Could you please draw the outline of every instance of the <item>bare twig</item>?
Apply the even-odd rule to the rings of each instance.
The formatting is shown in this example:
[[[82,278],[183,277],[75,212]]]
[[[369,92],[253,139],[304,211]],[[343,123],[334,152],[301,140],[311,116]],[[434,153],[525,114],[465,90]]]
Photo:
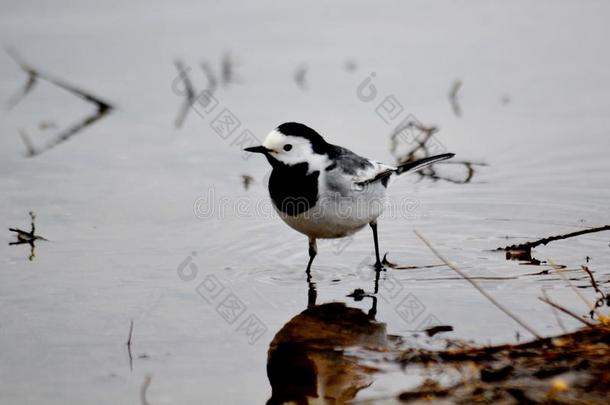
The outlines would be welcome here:
[[[433,126],[425,126],[413,118],[396,127],[390,136],[390,152],[397,158],[397,165],[401,165],[407,163],[417,160],[423,157],[439,154],[445,148],[432,136],[438,132],[438,128]],[[441,180],[457,184],[463,184],[470,183],[474,175],[476,166],[486,166],[486,163],[467,161],[458,161],[454,160],[443,163],[463,165],[466,169],[466,175],[463,180],[440,175],[436,172],[434,166],[427,167],[417,172],[420,178],[428,177],[435,181]],[[410,150],[400,155],[396,154],[401,137],[403,142],[416,144]]]
[[[111,104],[104,101],[100,98],[90,93],[68,83],[62,80],[49,75],[25,63],[16,52],[13,48],[7,48],[7,52],[22,69],[29,75],[34,75],[39,78],[57,86],[87,101],[97,105],[99,109],[104,109],[108,110],[112,108]]]
[[[11,104],[13,106],[24,98],[32,89],[37,79],[44,80],[71,93],[87,102],[94,104],[96,107],[96,111],[57,135],[54,139],[45,146],[41,148],[35,148],[27,136],[24,131],[19,131],[21,137],[27,149],[26,156],[31,157],[35,156],[63,142],[100,119],[110,112],[113,108],[111,104],[105,101],[89,92],[85,91],[62,80],[49,75],[25,63],[12,48],[6,48],[7,52],[28,76],[28,81],[18,97],[13,97]]]
[[[223,85],[226,85],[230,83],[234,80],[234,63],[229,53],[225,53],[221,60],[221,80]]]
[[[129,346],[130,347],[132,342],[132,338],[134,326],[134,322],[132,319],[130,322],[130,326],[129,330],[128,339],[126,343],[128,347]]]
[[[181,128],[187,116],[190,109],[198,100],[201,102],[201,96],[206,93],[209,98],[214,94],[218,86],[218,80],[209,64],[206,62],[201,62],[200,65],[207,82],[206,88],[201,92],[197,92],[189,75],[190,67],[186,67],[181,60],[176,60],[174,63],[179,75],[179,79],[184,83],[184,101],[179,109],[178,114],[175,120],[175,128]],[[233,74],[229,72],[229,78]]]
[[[452,85],[449,92],[449,100],[451,104],[452,109],[454,113],[457,117],[460,117],[462,112],[461,108],[459,104],[458,93],[461,88],[462,84],[461,80],[456,80]]]
[[[437,258],[444,262],[449,267],[457,273],[474,287],[486,298],[499,309],[516,322],[528,331],[534,336],[539,339],[542,337],[536,333],[536,332],[519,318],[497,301],[477,284],[467,275],[446,259],[438,253],[434,247],[417,231],[414,231],[417,236],[421,239]]]
[[[602,291],[600,290],[596,281],[590,269],[585,265],[581,265],[581,269],[587,273],[590,279],[592,287],[595,288],[593,289],[603,297],[601,298],[605,298],[606,294]]]
[[[405,163],[412,160],[416,160],[417,158],[416,154],[421,151],[425,156],[429,156],[430,152],[428,151],[427,142],[434,134],[438,132],[438,128],[433,126],[427,127],[415,120],[411,120],[397,127],[391,135],[390,138],[391,143],[390,152],[394,154],[396,151],[398,144],[398,139],[397,139],[402,132],[408,130],[416,130],[424,136],[415,136],[412,141],[416,143],[416,146],[409,151],[401,158],[399,163]]]
[[[589,322],[579,316],[573,312],[548,299],[542,297],[538,297],[539,300],[548,304],[555,308],[576,319],[588,326],[591,327],[595,326],[595,324]]]
[[[133,358],[131,348],[132,339],[134,326],[134,322],[132,319],[130,322],[130,326],[129,330],[128,339],[126,343],[127,348],[128,352],[129,362],[130,366],[130,370],[133,371]]]
[[[427,177],[432,179],[436,181],[441,180],[456,184],[466,184],[471,182],[474,176],[475,172],[475,166],[487,166],[487,163],[480,162],[464,161],[448,161],[444,164],[456,164],[463,165],[466,169],[466,175],[464,179],[457,179],[446,176],[438,175],[434,169],[434,168],[429,167],[417,172],[420,177]]]
[[[30,210],[29,214],[31,219],[31,230],[27,231],[17,228],[9,228],[9,230],[15,233],[17,238],[17,242],[10,242],[9,245],[11,246],[25,244],[27,243],[30,247],[30,251],[29,260],[32,261],[35,256],[35,242],[38,240],[42,240],[47,241],[47,239],[41,236],[35,234],[36,230],[35,225],[35,220],[36,216],[34,212]]]
[[[564,275],[562,267],[558,266],[551,259],[546,259],[553,268],[558,275],[570,286],[575,293],[585,304],[591,312],[598,316],[598,319],[600,319],[600,315],[597,310],[595,305],[588,301],[576,286],[571,282],[569,278]]]
[[[191,107],[194,103],[196,99],[195,91],[189,76],[188,75],[188,71],[180,60],[176,60],[174,64],[184,84],[185,88],[185,99],[181,107],[175,120],[175,128],[181,128],[188,113]]]
[[[564,334],[568,332],[567,331],[557,311],[557,307],[551,306],[552,311],[559,326]],[[549,297],[544,289],[542,289],[543,296],[546,301],[549,301]]]
[[[34,146],[26,132],[22,129],[18,129],[18,132],[26,148],[26,156],[33,156],[36,154],[36,150]]]
[[[213,95],[215,92],[218,86],[218,81],[211,68],[207,62],[202,62],[200,65],[206,77],[208,85],[207,84],[206,90],[208,94]]]
[[[56,137],[41,148],[35,149],[28,148],[27,156],[32,157],[42,153],[43,152],[50,149],[67,140],[95,122],[106,116],[108,110],[104,109],[99,109],[83,119],[65,130],[56,135]]]
[[[36,232],[35,225],[35,219],[36,217],[33,211],[30,211],[29,213],[31,220],[31,231],[25,231],[21,229],[17,228],[9,228],[9,230],[15,233],[17,238],[19,242],[24,243],[32,243],[38,240],[42,240],[47,241],[47,239],[39,235],[36,235],[35,230]]]
[[[20,91],[11,97],[7,103],[9,109],[11,109],[19,103],[26,95],[30,93],[37,83],[38,76],[37,72],[28,68],[27,66],[20,64],[20,67],[24,70],[28,77],[26,82]],[[15,59],[14,51],[10,48],[6,48],[7,53]]]
[[[529,249],[536,247],[540,245],[546,245],[553,241],[566,239],[586,234],[599,232],[606,231],[610,230],[610,225],[606,225],[600,227],[592,228],[560,235],[553,236],[547,237],[530,242],[526,242],[521,244],[508,246],[502,248],[498,248],[495,250],[504,250]]]

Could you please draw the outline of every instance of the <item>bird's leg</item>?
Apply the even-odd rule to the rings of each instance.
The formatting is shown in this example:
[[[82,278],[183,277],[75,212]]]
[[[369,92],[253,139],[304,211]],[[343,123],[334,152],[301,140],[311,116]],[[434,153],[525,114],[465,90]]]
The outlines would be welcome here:
[[[30,252],[29,261],[32,261],[35,256],[35,245],[33,241],[31,241],[30,243],[29,241],[30,249],[31,247]]]
[[[315,257],[317,254],[317,248],[316,239],[314,238],[309,238],[309,261],[307,267],[306,272],[310,278],[310,274],[311,266]]]
[[[374,320],[376,316],[377,310],[377,297],[373,295],[369,297],[372,299],[372,305],[368,313],[369,318]]]
[[[317,292],[315,287],[315,283],[311,281],[312,277],[311,276],[311,266],[315,257],[317,254],[317,246],[315,238],[309,238],[309,260],[306,271],[307,276],[308,290],[308,307],[312,307],[315,306],[317,296]]]
[[[374,221],[369,224],[373,232],[374,245],[375,249],[376,260],[375,267],[376,271],[379,271],[383,269],[383,267],[380,260],[379,253],[379,245],[378,240],[377,225],[376,221]]]
[[[33,238],[35,234],[35,215],[33,211],[30,211],[29,213],[31,220],[31,229],[30,233]]]
[[[379,282],[381,271],[381,269],[376,268],[375,271],[374,287],[373,294],[377,294],[379,290]]]

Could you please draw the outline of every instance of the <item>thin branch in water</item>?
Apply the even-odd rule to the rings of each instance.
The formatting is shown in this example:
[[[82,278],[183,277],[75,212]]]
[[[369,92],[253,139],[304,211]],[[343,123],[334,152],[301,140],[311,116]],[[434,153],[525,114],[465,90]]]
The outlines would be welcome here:
[[[449,325],[438,325],[422,330],[430,337],[431,337],[439,333],[446,332],[450,332],[454,330],[453,326]]]
[[[23,64],[19,61],[15,51],[9,47],[4,48],[8,54],[18,63],[21,68],[27,75],[27,81],[19,92],[15,94],[8,100],[7,105],[9,110],[13,108],[31,92],[37,83],[38,73],[27,65]]]
[[[47,241],[47,239],[39,235],[35,235],[35,220],[36,216],[34,212],[30,211],[29,213],[31,221],[31,231],[25,231],[21,229],[17,228],[9,228],[9,230],[15,233],[17,238],[19,242],[24,243],[28,243],[33,242],[37,240],[42,240]],[[16,244],[18,243],[13,243]]]
[[[179,75],[183,82],[185,87],[185,99],[181,107],[175,120],[175,128],[181,128],[191,107],[194,103],[196,99],[195,91],[192,83],[188,74],[188,71],[180,60],[176,60],[174,63]]]
[[[129,330],[128,339],[126,343],[127,346],[131,347],[133,332],[134,326],[134,322],[132,319],[130,322],[130,326]]]
[[[28,136],[23,131],[19,131],[21,138],[26,146],[26,157],[33,157],[63,142],[100,119],[110,112],[113,108],[111,104],[92,94],[68,83],[40,71],[23,62],[23,61],[13,48],[6,48],[7,52],[28,76],[28,82],[18,98],[13,101],[13,105],[22,100],[31,90],[38,79],[44,80],[56,86],[65,90],[87,102],[94,104],[97,107],[95,112],[87,116],[76,124],[60,133],[50,142],[45,147],[39,148],[34,147]]]
[[[36,155],[36,150],[34,146],[26,132],[22,129],[18,129],[18,132],[26,148],[26,156],[29,157]]]
[[[449,99],[453,112],[457,117],[461,117],[462,111],[459,102],[458,93],[461,88],[462,84],[461,80],[456,80],[452,85],[449,92]]]
[[[202,62],[201,65],[200,65],[203,71],[206,78],[208,84],[205,90],[209,93],[207,94],[213,95],[215,92],[218,86],[218,81],[211,68],[207,62]]]
[[[591,313],[597,315],[598,319],[601,319],[600,315],[597,310],[596,306],[588,301],[576,286],[571,282],[569,278],[564,275],[562,267],[558,266],[551,260],[547,258],[548,263],[552,266],[555,271],[562,279],[564,281],[569,285],[576,294],[585,304]]]
[[[583,323],[587,326],[592,327],[596,325],[590,322],[589,322],[577,315],[573,312],[548,299],[542,297],[538,297],[539,300],[548,304],[555,308],[576,319]]]
[[[56,135],[54,139],[49,142],[42,148],[31,150],[31,148],[26,156],[31,157],[38,155],[66,141],[86,128],[102,118],[107,114],[109,110],[101,108],[65,130]]]
[[[438,128],[433,126],[427,127],[415,120],[411,120],[396,128],[390,137],[391,144],[390,149],[391,153],[395,155],[398,144],[398,138],[403,131],[416,130],[420,133],[414,136],[412,141],[416,143],[416,146],[409,151],[400,159],[400,163],[405,163],[417,159],[416,153],[420,151],[426,156],[430,155],[427,145],[428,140],[436,133],[438,132]]]
[[[225,52],[221,59],[221,83],[225,86],[231,83],[237,83],[240,81],[235,72],[235,66],[237,65],[229,52]]]
[[[35,234],[35,219],[36,217],[34,212],[30,210],[29,214],[31,219],[31,228],[30,232],[22,230],[18,228],[9,228],[9,230],[15,233],[17,238],[17,242],[10,242],[9,245],[11,246],[25,244],[30,244],[30,251],[29,260],[32,261],[35,256],[35,244],[36,240],[42,240],[47,241],[47,239],[41,236]]]
[[[551,305],[551,309],[558,324],[560,328],[564,334],[568,332],[567,331],[560,317],[556,307]],[[542,293],[544,297],[544,298],[547,302],[550,301],[550,300],[546,292],[546,290],[542,289]]]
[[[390,151],[396,158],[398,166],[407,163],[426,157],[438,154],[446,149],[432,136],[438,132],[438,128],[434,126],[426,126],[414,119],[411,119],[401,125],[397,126],[390,136]],[[457,179],[437,174],[434,166],[430,166],[416,172],[422,179],[426,177],[436,181],[441,180],[457,184],[463,184],[470,183],[475,173],[475,166],[485,166],[488,164],[469,161],[459,161],[453,160],[442,163],[445,164],[454,164],[463,165],[466,169],[466,175],[464,179]],[[399,156],[397,152],[398,146],[400,142],[405,142],[409,144],[415,144],[411,149]]]
[[[40,71],[25,63],[16,52],[13,48],[7,48],[7,52],[16,63],[29,75],[35,75],[35,76],[69,92],[76,96],[81,98],[86,101],[97,105],[99,110],[109,110],[113,108],[111,104],[88,92],[59,79]]]
[[[418,231],[414,231],[416,235],[432,252],[436,257],[457,273],[474,287],[486,298],[499,309],[516,322],[528,331],[535,337],[538,339],[542,338],[536,332],[519,318],[497,301],[477,284],[467,275],[442,256],[435,249]]]
[[[438,175],[433,167],[428,167],[421,170],[416,173],[422,178],[426,177],[431,179],[435,181],[441,180],[452,183],[457,184],[466,184],[471,182],[474,176],[475,172],[475,166],[487,166],[487,163],[480,162],[464,161],[447,161],[442,164],[454,164],[463,165],[466,169],[466,175],[464,179],[457,179],[446,176]]]
[[[603,297],[601,298],[605,298],[606,294],[602,291],[600,290],[596,281],[590,269],[585,265],[581,265],[581,269],[587,273],[590,279],[592,287],[595,288],[593,289]]]
[[[543,238],[533,241],[520,244],[497,248],[496,250],[502,250],[506,251],[511,250],[523,250],[530,249],[536,247],[540,245],[546,245],[553,241],[561,240],[583,235],[585,234],[601,232],[610,230],[610,225],[606,225],[604,226],[582,230],[565,234],[552,236]]]
[[[133,371],[133,358],[131,348],[132,339],[134,326],[134,322],[135,321],[131,320],[130,325],[128,336],[128,339],[126,343],[128,354],[130,367],[130,371]]]

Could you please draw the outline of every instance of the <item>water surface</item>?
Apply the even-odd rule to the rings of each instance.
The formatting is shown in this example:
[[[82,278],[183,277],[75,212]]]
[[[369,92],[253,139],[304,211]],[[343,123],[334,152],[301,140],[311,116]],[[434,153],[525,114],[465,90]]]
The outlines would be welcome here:
[[[206,60],[218,74],[224,53],[235,59],[237,82],[217,89],[218,108],[229,109],[259,139],[282,121],[304,121],[332,141],[372,158],[393,163],[389,140],[391,128],[375,111],[386,96],[393,96],[405,108],[399,117],[411,115],[423,123],[440,127],[436,140],[460,159],[486,163],[467,185],[405,176],[392,184],[391,201],[410,205],[379,220],[381,248],[392,262],[420,267],[440,263],[412,232],[416,228],[468,275],[489,278],[478,283],[544,336],[561,332],[551,310],[537,300],[543,288],[555,300],[583,315],[587,309],[556,274],[530,275],[549,268],[507,261],[497,247],[609,223],[610,180],[609,139],[610,72],[607,48],[609,6],[603,3],[542,2],[534,6],[525,2],[425,3],[339,3],[331,7],[316,3],[302,10],[274,3],[251,4],[79,2],[52,2],[4,2],[0,7],[0,32],[4,43],[15,47],[30,64],[97,94],[117,106],[111,114],[70,140],[34,158],[27,158],[17,129],[24,129],[36,144],[44,144],[57,130],[39,130],[39,121],[50,120],[64,128],[90,112],[92,107],[62,90],[43,82],[15,108],[1,112],[0,185],[0,221],[6,234],[0,258],[0,403],[137,403],[145,376],[152,376],[147,396],[150,403],[265,403],[272,395],[266,370],[268,349],[277,332],[308,307],[306,238],[294,232],[271,213],[265,186],[267,163],[255,157],[245,160],[233,137],[220,138],[209,125],[214,117],[190,113],[180,131],[172,127],[182,99],[172,91],[177,57],[190,67],[194,86],[201,91],[206,83],[198,64]],[[410,346],[439,344],[412,334],[434,321],[455,327],[448,336],[482,343],[514,341],[531,337],[449,269],[440,267],[388,271],[381,274],[375,320],[393,345],[393,336],[402,336]],[[373,302],[346,297],[357,288],[370,292],[374,286],[371,234],[366,229],[347,242],[321,241],[313,272],[318,304],[340,302],[368,313]],[[536,248],[533,255],[576,269],[587,262],[601,285],[608,289],[609,235],[601,232]],[[358,360],[355,374],[372,384],[355,392],[358,399],[390,397],[419,381],[380,359],[377,351],[356,342],[353,354]],[[27,78],[7,54],[0,54],[0,97],[8,100]],[[8,246],[14,239],[7,227],[29,228],[28,211],[35,211],[37,232],[50,241],[37,243],[32,261],[28,245]],[[463,82],[459,95],[463,116],[454,116],[446,94],[456,78]],[[357,97],[357,87],[374,72],[375,100],[366,102]],[[307,89],[303,92],[292,78],[301,65],[307,65]],[[237,299],[239,317],[216,308],[227,299]],[[134,323],[131,368],[125,343],[131,319]],[[263,328],[253,337],[242,324],[255,318]],[[449,176],[464,176],[459,166],[446,165],[438,170]],[[589,285],[584,272],[569,273],[577,285]],[[384,370],[362,378],[361,364]],[[255,181],[244,191],[241,175],[251,175]],[[219,294],[211,298],[199,285],[203,283]],[[566,328],[575,329],[579,322],[565,318]],[[404,312],[404,303],[417,305],[411,314]],[[581,290],[589,299],[595,296],[591,289]],[[345,69],[347,61],[355,62],[355,70]]]

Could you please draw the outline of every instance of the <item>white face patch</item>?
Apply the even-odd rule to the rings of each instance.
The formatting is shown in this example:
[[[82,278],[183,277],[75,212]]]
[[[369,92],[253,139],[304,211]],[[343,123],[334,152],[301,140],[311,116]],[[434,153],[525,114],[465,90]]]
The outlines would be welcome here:
[[[270,156],[283,163],[291,166],[306,162],[309,166],[308,172],[318,171],[322,172],[330,163],[327,156],[314,153],[310,141],[302,137],[286,135],[277,130],[273,130],[268,134],[263,143],[263,146],[271,150]]]

